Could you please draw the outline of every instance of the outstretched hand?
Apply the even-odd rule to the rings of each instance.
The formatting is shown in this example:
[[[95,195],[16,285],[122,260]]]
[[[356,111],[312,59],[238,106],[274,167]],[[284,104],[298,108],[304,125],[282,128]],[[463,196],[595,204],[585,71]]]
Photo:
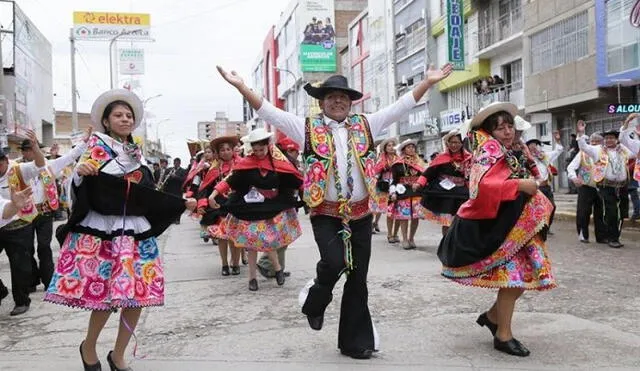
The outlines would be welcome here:
[[[11,200],[17,209],[21,209],[25,207],[30,202],[32,194],[33,193],[31,187],[28,187],[21,191],[17,191],[11,190],[10,195]]]
[[[436,69],[434,65],[430,65],[429,68],[426,72],[426,80],[432,85],[433,85],[443,80],[451,74],[453,70],[453,66],[451,63],[447,63],[439,69]]]
[[[237,88],[238,88],[243,85],[244,85],[244,80],[234,71],[228,72],[224,70],[221,66],[216,66],[217,69],[220,74],[228,83]]]

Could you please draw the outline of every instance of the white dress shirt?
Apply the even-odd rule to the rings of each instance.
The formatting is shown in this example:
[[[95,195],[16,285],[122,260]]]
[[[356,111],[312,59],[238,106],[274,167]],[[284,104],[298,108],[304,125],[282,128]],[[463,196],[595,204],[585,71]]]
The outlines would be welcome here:
[[[534,157],[534,161],[539,171],[539,178],[543,181],[549,181],[549,171],[548,166],[557,160],[557,159],[564,150],[564,147],[560,143],[556,143],[556,149],[549,151],[544,151],[549,163],[546,164],[538,158]]]
[[[262,104],[257,114],[268,123],[274,126],[299,145],[304,151],[305,145],[305,118],[280,110],[267,101],[263,99]],[[364,114],[369,123],[372,136],[375,137],[394,122],[400,119],[409,112],[416,104],[412,91],[403,96],[391,105],[371,114]],[[337,168],[339,173],[343,195],[347,193],[347,164],[348,142],[348,131],[345,125],[346,120],[339,123],[324,115],[324,121],[329,127],[334,140]],[[352,160],[353,193],[351,197],[351,201],[360,201],[369,196],[356,158]],[[324,198],[329,201],[339,201],[332,169],[329,169],[328,182],[328,188]]]
[[[631,135],[636,130],[632,127],[621,131],[619,135],[619,140],[621,144],[629,149],[632,153],[634,158],[637,158],[640,153],[640,140],[636,138],[632,138]]]
[[[608,162],[605,171],[605,179],[614,182],[626,182],[628,177],[627,164],[619,155],[616,149],[612,149],[606,148],[608,156]],[[603,146],[602,145],[594,146],[587,143],[588,138],[585,134],[577,139],[579,148],[596,162],[600,161],[600,150]],[[623,145],[620,145],[621,149],[631,158],[635,157],[628,148]]]
[[[0,197],[0,228],[1,228],[12,221],[13,219],[14,218],[4,219],[3,216],[5,207],[11,202],[11,201],[2,197]]]
[[[21,174],[25,183],[29,183],[33,179],[37,177],[39,173],[39,169],[34,162],[28,163],[19,163]],[[0,197],[6,200],[10,200],[10,189],[8,180],[9,168],[15,164],[10,163],[8,168],[4,175],[0,176]],[[10,222],[18,219],[17,215],[11,218],[8,222]]]
[[[66,167],[74,163],[87,149],[87,144],[83,142],[73,148],[70,152],[54,160],[47,160],[46,166],[51,170],[53,177],[58,177]],[[45,202],[45,196],[44,187],[39,176],[35,176],[30,182],[33,193],[33,198],[35,205]]]

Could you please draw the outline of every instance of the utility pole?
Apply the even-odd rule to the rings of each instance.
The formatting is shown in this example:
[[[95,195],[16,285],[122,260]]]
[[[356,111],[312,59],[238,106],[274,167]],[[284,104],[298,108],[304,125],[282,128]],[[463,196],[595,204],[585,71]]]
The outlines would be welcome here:
[[[72,111],[71,115],[72,119],[72,134],[77,133],[79,129],[78,124],[77,99],[76,75],[75,58],[75,42],[74,31],[72,27],[70,30],[70,47],[71,69],[71,79],[72,101]]]

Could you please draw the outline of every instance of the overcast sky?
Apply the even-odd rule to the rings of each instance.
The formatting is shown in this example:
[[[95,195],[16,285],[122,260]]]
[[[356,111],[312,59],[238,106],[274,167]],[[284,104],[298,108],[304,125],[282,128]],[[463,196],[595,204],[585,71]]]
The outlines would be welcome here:
[[[54,105],[55,110],[71,110],[71,87],[69,30],[72,26],[72,11],[103,11],[149,13],[151,17],[151,32],[154,43],[138,42],[134,45],[145,49],[145,75],[140,77],[142,99],[162,93],[161,97],[149,101],[147,108],[154,116],[151,122],[169,119],[159,125],[159,134],[171,156],[188,157],[186,138],[196,139],[197,135],[196,122],[213,119],[216,111],[226,111],[231,120],[242,120],[242,97],[219,77],[215,68],[216,64],[235,69],[249,82],[251,68],[261,50],[264,39],[270,27],[278,22],[279,16],[291,0],[65,0],[61,1],[41,0],[17,0],[16,2],[52,44]],[[109,88],[108,41],[77,41],[76,71],[77,87],[79,92],[78,109],[88,113],[95,98]],[[119,47],[131,46],[130,42],[119,42]],[[148,135],[155,138],[155,124]],[[126,81],[126,77],[122,76],[121,87]]]

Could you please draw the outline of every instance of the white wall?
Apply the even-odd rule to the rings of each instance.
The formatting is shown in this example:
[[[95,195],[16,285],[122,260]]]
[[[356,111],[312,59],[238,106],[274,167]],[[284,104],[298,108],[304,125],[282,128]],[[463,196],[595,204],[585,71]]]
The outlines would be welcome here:
[[[502,66],[509,63],[522,58],[523,52],[522,47],[516,48],[505,53],[502,53],[491,59],[491,75],[498,75],[502,78]]]

